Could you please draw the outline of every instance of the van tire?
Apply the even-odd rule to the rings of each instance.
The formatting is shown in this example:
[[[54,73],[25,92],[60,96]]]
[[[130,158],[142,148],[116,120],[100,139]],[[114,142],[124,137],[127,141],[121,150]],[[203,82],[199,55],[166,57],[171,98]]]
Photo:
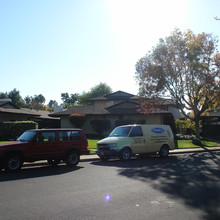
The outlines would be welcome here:
[[[169,147],[167,145],[163,145],[160,150],[159,155],[160,153],[160,157],[164,158],[168,156],[169,152]]]
[[[80,159],[80,155],[77,151],[73,150],[69,151],[68,151],[66,155],[65,160],[66,165],[70,167],[74,167],[79,163]]]
[[[122,150],[119,155],[119,159],[122,161],[126,161],[130,160],[131,156],[131,150],[128,148],[126,148]]]
[[[7,156],[6,157],[4,161],[4,169],[9,172],[15,172],[21,169],[21,168],[23,164],[23,159],[20,153],[11,153]]]

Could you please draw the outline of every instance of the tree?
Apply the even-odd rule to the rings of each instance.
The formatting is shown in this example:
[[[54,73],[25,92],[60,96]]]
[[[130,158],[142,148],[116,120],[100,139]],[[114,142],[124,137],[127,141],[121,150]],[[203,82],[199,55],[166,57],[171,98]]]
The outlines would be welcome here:
[[[76,104],[77,104],[78,100],[79,94],[75,93],[76,94],[70,94],[70,95],[67,93],[61,93],[61,100],[64,102],[61,104],[64,108],[68,108]]]
[[[105,83],[101,83],[91,88],[90,91],[86,93],[87,92],[81,93],[83,94],[79,96],[79,104],[86,105],[90,104],[89,103],[88,99],[94,98],[102,96],[105,96],[111,93],[112,93],[112,89]]]
[[[182,33],[179,29],[175,29],[165,40],[160,39],[159,44],[155,47],[144,57],[139,60],[136,65],[136,78],[139,84],[139,90],[140,94],[148,98],[159,98],[164,96],[165,94],[170,96],[186,118],[195,121],[196,129],[196,137],[200,139],[199,121],[202,114],[211,106],[220,100],[220,55],[217,51],[217,46],[218,40],[210,34],[203,33],[195,35],[191,30]],[[193,111],[192,115],[187,114],[187,111]]]
[[[58,107],[58,104],[56,100],[50,100],[48,104],[48,107],[55,109],[53,108]]]
[[[34,97],[30,96],[26,96],[24,99],[26,106],[27,107],[28,107],[32,109],[41,110],[45,110],[45,108],[44,104],[46,100],[44,96],[41,94],[37,95],[34,95]]]
[[[14,88],[13,90],[8,93],[8,98],[12,100],[12,103],[18,106],[19,107],[24,107],[25,105],[25,103],[21,96],[19,91]]]
[[[8,94],[6,93],[0,92],[0,99],[8,99]]]

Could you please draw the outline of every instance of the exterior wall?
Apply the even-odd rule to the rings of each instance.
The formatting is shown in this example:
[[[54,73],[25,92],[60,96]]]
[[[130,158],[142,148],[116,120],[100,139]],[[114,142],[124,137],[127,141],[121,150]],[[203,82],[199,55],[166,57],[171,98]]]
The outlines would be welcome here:
[[[176,108],[172,106],[168,106],[168,110],[171,114],[172,112],[172,116],[173,114],[174,119],[179,119],[181,117],[179,109]]]
[[[90,122],[93,120],[100,120],[105,119],[110,120],[111,124],[111,126],[110,130],[106,132],[107,133],[103,135],[107,136],[116,126],[117,119],[118,120],[133,120],[135,124],[136,123],[142,123],[140,122],[147,124],[162,124],[163,120],[163,115],[158,115],[160,114],[156,115],[127,115],[123,116],[115,115],[107,115],[103,116],[99,115],[96,116],[96,115],[87,116],[87,117],[82,127],[83,130],[85,134],[95,135],[97,134],[93,129],[91,126]],[[62,116],[61,119],[61,128],[72,128],[74,127],[70,122],[67,116]]]
[[[18,115],[14,114],[0,113],[0,122],[9,121],[16,121],[20,120],[18,121],[28,120],[27,116]]]

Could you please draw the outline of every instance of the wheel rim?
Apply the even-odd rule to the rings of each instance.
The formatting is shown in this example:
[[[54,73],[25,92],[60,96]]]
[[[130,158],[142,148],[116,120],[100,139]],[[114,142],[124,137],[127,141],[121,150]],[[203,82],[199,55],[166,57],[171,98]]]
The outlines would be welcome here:
[[[78,158],[77,154],[70,154],[69,157],[69,161],[71,164],[75,164],[77,162]]]
[[[8,162],[8,166],[11,170],[15,170],[19,168],[20,164],[20,160],[18,158],[14,157],[15,158],[11,158]]]
[[[168,151],[167,147],[163,147],[162,150],[162,154],[164,157],[168,155]]]
[[[122,152],[122,156],[124,160],[128,160],[130,157],[130,151],[129,150],[125,150]]]

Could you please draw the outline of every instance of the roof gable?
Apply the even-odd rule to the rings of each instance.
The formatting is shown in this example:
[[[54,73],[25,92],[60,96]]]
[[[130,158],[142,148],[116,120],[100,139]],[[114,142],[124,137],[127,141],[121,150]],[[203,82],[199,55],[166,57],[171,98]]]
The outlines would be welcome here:
[[[9,101],[0,101],[0,107],[3,108],[16,109],[20,109],[20,108],[16,106],[16,105]]]
[[[134,99],[138,99],[138,97],[132,94],[127,93],[122,91],[118,91],[116,92],[115,92],[105,96],[99,97],[88,99],[90,101],[101,101],[116,100],[123,100]]]

